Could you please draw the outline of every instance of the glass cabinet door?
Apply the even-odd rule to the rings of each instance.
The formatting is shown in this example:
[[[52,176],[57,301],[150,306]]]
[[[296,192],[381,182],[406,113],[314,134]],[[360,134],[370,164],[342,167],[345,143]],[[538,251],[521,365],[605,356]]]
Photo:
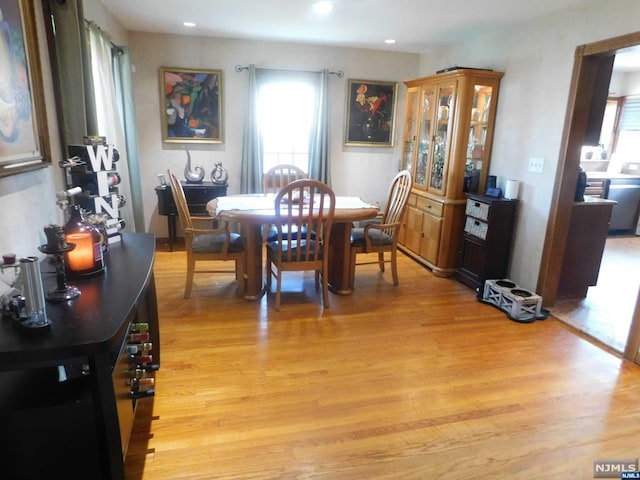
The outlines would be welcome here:
[[[404,130],[403,139],[402,168],[407,170],[413,174],[412,168],[413,166],[413,157],[416,146],[416,133],[420,95],[420,89],[417,87],[407,89],[407,95]]]
[[[441,194],[445,194],[447,167],[450,147],[451,121],[454,109],[454,84],[438,85],[437,104],[437,117],[433,138],[433,150],[432,159],[429,172],[429,190]]]
[[[478,194],[481,180],[484,176],[483,171],[487,164],[486,160],[485,147],[488,127],[490,118],[491,104],[493,89],[491,86],[481,85],[474,85],[474,95],[469,118],[470,118],[469,137],[466,159],[466,167],[463,191]]]
[[[436,106],[435,89],[433,85],[429,85],[422,88],[421,103],[421,123],[419,132],[418,147],[418,152],[414,180],[415,185],[427,188],[427,175],[432,143],[433,131],[433,124],[435,117]]]

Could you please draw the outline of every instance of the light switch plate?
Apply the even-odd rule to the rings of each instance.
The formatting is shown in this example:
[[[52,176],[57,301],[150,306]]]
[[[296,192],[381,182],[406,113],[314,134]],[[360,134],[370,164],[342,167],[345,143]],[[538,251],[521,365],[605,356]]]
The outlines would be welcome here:
[[[544,163],[544,158],[530,157],[529,160],[528,170],[529,172],[538,173],[543,173]]]

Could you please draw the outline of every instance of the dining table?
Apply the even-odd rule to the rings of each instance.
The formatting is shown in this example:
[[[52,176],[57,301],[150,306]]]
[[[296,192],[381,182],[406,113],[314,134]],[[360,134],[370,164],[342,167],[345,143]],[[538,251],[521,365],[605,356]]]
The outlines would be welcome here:
[[[274,224],[276,220],[275,205],[275,194],[264,194],[241,194],[218,197],[209,201],[206,206],[206,210],[212,217],[231,224],[240,224],[241,233],[245,240],[245,278],[247,283],[244,298],[251,300],[257,300],[265,293],[263,273],[263,226]],[[379,207],[354,196],[336,196],[334,219],[328,248],[329,262],[328,282],[331,292],[346,296],[353,292],[355,271],[350,261],[351,249],[351,230],[354,222],[375,218],[378,214]]]

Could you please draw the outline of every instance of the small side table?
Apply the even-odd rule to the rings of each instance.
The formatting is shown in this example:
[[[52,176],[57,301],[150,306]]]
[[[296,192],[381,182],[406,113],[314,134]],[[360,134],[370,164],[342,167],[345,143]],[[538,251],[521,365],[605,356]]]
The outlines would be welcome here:
[[[208,216],[206,209],[207,202],[214,198],[226,196],[227,192],[228,184],[215,184],[210,181],[205,181],[197,184],[181,181],[190,213],[194,216]],[[176,238],[176,218],[178,215],[177,207],[174,201],[170,185],[156,186],[155,191],[158,197],[158,213],[163,216],[167,216],[167,220],[169,243],[169,249],[173,252],[173,244]]]

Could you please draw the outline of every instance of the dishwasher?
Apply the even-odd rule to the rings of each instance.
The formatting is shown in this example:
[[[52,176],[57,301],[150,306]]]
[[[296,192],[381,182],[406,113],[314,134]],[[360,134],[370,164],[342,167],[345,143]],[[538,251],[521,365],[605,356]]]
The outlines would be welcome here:
[[[636,227],[638,223],[640,203],[640,179],[627,180],[625,179],[612,179],[609,189],[608,195],[608,199],[618,202],[613,208],[610,221],[609,232],[628,233],[635,233]]]

